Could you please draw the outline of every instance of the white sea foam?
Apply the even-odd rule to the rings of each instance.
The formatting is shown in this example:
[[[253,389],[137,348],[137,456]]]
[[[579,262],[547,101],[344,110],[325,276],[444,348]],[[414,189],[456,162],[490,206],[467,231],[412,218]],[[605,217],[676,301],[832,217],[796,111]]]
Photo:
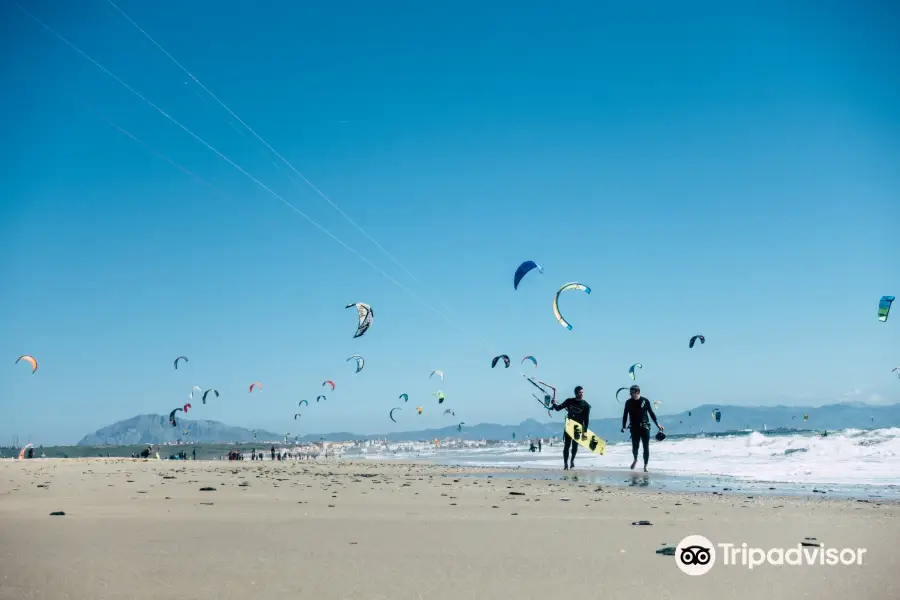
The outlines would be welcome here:
[[[688,476],[724,476],[741,480],[801,484],[874,485],[900,485],[900,428],[873,430],[843,430],[823,436],[808,434],[770,434],[755,432],[745,435],[712,437],[702,436],[659,442],[651,441],[651,467],[654,472]],[[556,469],[562,465],[561,444],[544,444],[542,453],[530,453],[526,444],[506,444],[494,447],[442,448],[424,444],[394,444],[367,449],[367,458],[422,459],[465,465]],[[579,469],[628,469],[632,460],[630,442],[610,441],[605,455],[599,456],[581,450],[576,461]]]

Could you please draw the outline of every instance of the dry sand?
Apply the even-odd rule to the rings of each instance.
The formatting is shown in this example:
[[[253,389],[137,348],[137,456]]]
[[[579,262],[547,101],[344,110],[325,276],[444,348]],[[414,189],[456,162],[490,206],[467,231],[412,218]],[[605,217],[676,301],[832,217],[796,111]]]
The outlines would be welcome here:
[[[581,484],[462,476],[478,469],[372,462],[328,464],[286,462],[148,461],[121,459],[0,461],[0,539],[2,543],[0,599],[41,599],[324,599],[554,599],[563,597],[703,600],[707,598],[839,598],[893,600],[900,598],[900,505],[888,502],[677,493]],[[706,576],[688,577],[676,567],[675,558],[655,554],[664,543],[673,547],[687,534],[705,535],[716,543],[730,542],[765,548],[795,546],[806,537],[816,537],[828,547],[868,548],[861,566],[765,566],[754,569],[717,564]],[[652,526],[632,526],[637,520],[650,520]]]

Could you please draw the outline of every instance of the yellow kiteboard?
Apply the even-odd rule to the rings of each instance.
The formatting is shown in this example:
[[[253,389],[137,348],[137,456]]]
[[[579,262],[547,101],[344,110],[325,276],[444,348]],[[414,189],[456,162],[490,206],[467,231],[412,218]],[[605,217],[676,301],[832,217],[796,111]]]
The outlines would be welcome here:
[[[581,446],[597,454],[603,455],[605,451],[605,441],[589,430],[584,431],[581,425],[575,421],[567,418],[565,422],[565,432]]]

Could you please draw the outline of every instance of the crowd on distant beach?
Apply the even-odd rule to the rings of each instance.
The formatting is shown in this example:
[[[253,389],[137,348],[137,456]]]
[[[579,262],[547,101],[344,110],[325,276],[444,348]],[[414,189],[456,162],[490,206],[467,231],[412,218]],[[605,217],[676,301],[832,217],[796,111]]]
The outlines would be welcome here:
[[[276,449],[274,445],[269,450],[270,459],[274,461],[295,460],[315,460],[319,456],[318,452],[305,451],[307,452],[298,451],[292,452],[286,449]],[[245,459],[244,453],[239,450],[235,449],[230,451],[227,456],[227,460],[232,461],[234,460],[241,461]],[[251,449],[251,460],[264,460],[264,450]],[[326,459],[328,454],[326,451]]]

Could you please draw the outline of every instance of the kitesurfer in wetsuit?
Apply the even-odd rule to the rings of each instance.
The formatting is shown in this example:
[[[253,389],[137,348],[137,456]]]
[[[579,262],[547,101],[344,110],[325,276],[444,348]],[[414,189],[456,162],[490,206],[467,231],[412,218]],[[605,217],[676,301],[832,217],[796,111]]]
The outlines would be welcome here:
[[[582,386],[578,386],[574,389],[575,397],[567,399],[562,403],[557,405],[554,400],[551,406],[555,411],[567,410],[567,418],[580,424],[583,432],[588,430],[590,406],[583,398],[584,391]],[[578,446],[576,442],[566,433],[564,433],[564,446],[563,450],[564,464],[564,471],[574,467],[574,461]],[[569,459],[570,451],[571,446],[571,460]]]
[[[632,443],[632,451],[634,460],[630,468],[634,469],[637,463],[639,446],[643,444],[644,473],[648,471],[647,466],[649,459],[650,419],[662,432],[665,428],[657,422],[656,416],[652,409],[650,401],[640,395],[640,386],[634,385],[630,389],[630,398],[626,401],[623,413],[621,432],[625,433],[626,422],[630,420],[630,427]]]

